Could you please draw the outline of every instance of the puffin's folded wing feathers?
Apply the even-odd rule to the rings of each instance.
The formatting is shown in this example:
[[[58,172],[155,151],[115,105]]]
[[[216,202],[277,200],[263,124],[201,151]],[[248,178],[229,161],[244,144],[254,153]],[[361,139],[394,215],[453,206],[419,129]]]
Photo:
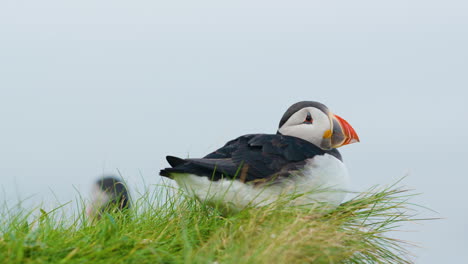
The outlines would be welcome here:
[[[234,151],[238,150],[238,149],[240,145],[245,145],[249,140],[258,135],[252,134],[251,135],[247,135],[241,136],[235,139],[228,142],[222,147],[211,153],[205,156],[204,159],[220,159],[231,158]]]
[[[166,156],[166,159],[171,166],[174,167],[181,165],[187,162],[186,161],[186,160],[173,156]]]
[[[245,182],[262,180],[263,181],[278,177],[285,177],[289,176],[291,171],[297,170],[304,165],[306,159],[311,158],[315,156],[324,154],[323,150],[308,142],[298,138],[280,135],[272,135],[258,134],[256,135],[245,135],[229,142],[226,145],[201,159],[181,159],[174,157],[167,156],[168,161],[174,168],[168,168],[161,171],[161,175],[168,177],[172,173],[186,173],[209,177],[212,180],[216,181],[222,178],[238,178]]]

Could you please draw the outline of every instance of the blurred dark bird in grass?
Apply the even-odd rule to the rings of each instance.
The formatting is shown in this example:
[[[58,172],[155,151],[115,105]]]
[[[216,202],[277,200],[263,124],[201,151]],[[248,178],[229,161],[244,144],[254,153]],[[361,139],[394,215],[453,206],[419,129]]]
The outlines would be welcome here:
[[[96,181],[93,187],[92,194],[92,199],[87,211],[88,216],[93,219],[100,218],[101,214],[128,210],[131,206],[129,193],[127,188],[121,179],[117,177],[113,176],[104,176]]]

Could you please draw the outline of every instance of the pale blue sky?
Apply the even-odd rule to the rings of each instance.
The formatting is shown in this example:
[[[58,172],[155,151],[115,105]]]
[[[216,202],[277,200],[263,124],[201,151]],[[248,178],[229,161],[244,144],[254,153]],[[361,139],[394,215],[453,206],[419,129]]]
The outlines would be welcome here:
[[[342,153],[352,176],[354,190],[362,191],[376,184],[390,184],[409,173],[402,183],[421,193],[414,201],[435,210],[441,214],[425,212],[422,216],[446,218],[439,221],[406,226],[413,232],[398,235],[422,245],[422,249],[416,249],[417,263],[468,263],[468,203],[465,195],[468,179],[466,170],[468,117],[468,4],[464,1],[401,1],[231,1],[95,1],[33,1],[3,0],[0,4],[0,176],[5,198],[9,201],[34,195],[34,200],[54,201],[53,191],[61,203],[72,200],[77,196],[74,187],[86,196],[92,181],[103,172],[114,172],[119,169],[134,189],[143,189],[143,178],[149,184],[158,182],[158,170],[165,166],[164,155],[200,156],[221,146],[228,140],[246,133],[275,133],[280,116],[290,104],[302,100],[319,100],[350,122],[363,142],[342,148]]]

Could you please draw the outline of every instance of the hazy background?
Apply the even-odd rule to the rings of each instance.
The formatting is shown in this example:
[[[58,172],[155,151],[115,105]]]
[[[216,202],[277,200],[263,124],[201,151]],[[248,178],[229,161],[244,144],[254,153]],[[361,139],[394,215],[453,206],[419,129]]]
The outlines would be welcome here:
[[[465,194],[468,183],[467,163],[468,95],[468,4],[464,1],[443,0],[342,1],[178,1],[40,1],[2,0],[0,4],[0,175],[3,198],[10,205],[30,196],[33,202],[62,203],[76,199],[78,192],[87,197],[92,182],[102,173],[120,171],[135,191],[159,181],[158,170],[166,165],[164,158],[166,154],[197,157],[216,149],[230,139],[246,133],[274,133],[281,116],[289,105],[300,100],[318,100],[349,121],[363,142],[341,148],[352,177],[354,190],[362,191],[376,184],[390,184],[408,174],[403,184],[423,194],[413,200],[440,213],[424,212],[422,217],[444,217],[444,220],[405,226],[416,232],[402,233],[399,237],[419,243],[423,248],[413,250],[417,256],[417,263],[468,263],[468,202]]]

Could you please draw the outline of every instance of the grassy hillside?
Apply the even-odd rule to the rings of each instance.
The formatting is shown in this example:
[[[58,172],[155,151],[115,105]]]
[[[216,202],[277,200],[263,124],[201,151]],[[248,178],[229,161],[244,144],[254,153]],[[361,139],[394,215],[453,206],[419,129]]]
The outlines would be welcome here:
[[[1,215],[0,226],[0,262],[5,263],[289,263],[409,263],[404,242],[386,236],[386,232],[395,230],[402,222],[412,221],[407,208],[408,192],[392,187],[361,194],[332,211],[321,208],[284,207],[284,200],[262,208],[250,208],[231,216],[223,216],[216,210],[193,199],[180,199],[178,194],[165,202],[158,200],[161,195],[149,194],[134,203],[136,209],[127,216],[120,214],[106,214],[100,221],[90,222],[82,213],[72,217],[64,217],[60,215],[60,209],[50,213],[39,209],[32,211],[13,211],[4,209]],[[40,217],[30,217],[40,210]]]

